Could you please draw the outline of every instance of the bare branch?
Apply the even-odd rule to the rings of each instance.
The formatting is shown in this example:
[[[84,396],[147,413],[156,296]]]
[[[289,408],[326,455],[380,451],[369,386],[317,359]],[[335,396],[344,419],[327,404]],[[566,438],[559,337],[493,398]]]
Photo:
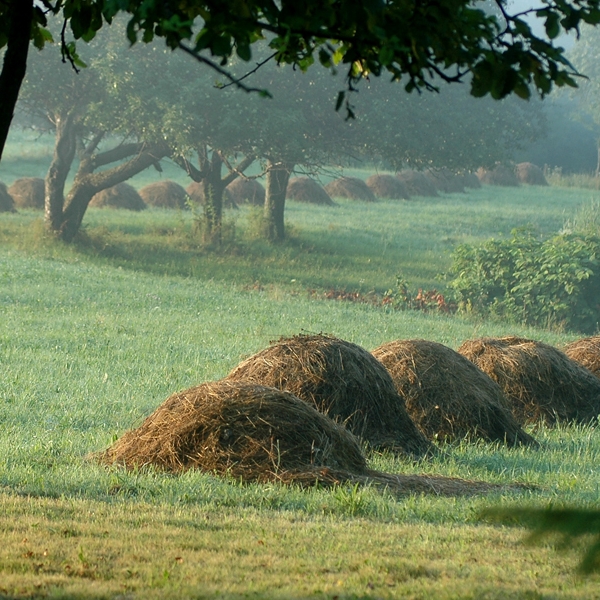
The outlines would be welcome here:
[[[235,85],[258,71],[264,65],[275,57],[277,53],[274,53],[262,61],[258,63],[256,63],[256,67],[248,72],[237,80],[238,81],[234,83],[233,81],[227,84],[220,86],[221,90],[222,89],[226,88],[232,85]]]

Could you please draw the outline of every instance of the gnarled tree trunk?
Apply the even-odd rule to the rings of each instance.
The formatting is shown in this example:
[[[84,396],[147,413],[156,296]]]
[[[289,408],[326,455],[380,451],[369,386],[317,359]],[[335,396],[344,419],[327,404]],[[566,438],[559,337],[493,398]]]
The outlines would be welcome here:
[[[268,238],[274,241],[285,239],[284,211],[287,187],[293,166],[282,161],[278,161],[269,159],[267,163],[266,194],[264,210],[264,217],[266,224],[266,229]]]

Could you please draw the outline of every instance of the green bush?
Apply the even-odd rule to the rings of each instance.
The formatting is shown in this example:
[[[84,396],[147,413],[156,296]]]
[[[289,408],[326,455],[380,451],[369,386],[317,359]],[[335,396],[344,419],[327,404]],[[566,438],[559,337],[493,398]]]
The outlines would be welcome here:
[[[562,233],[547,239],[539,239],[531,229],[520,229],[512,231],[512,238],[505,240],[490,240],[480,245],[459,245],[453,255],[452,273],[455,277],[448,286],[454,290],[460,311],[490,316],[495,315],[521,323],[545,327],[566,328],[589,333],[596,331],[600,315],[600,270],[598,259],[600,252],[600,237],[590,234]]]

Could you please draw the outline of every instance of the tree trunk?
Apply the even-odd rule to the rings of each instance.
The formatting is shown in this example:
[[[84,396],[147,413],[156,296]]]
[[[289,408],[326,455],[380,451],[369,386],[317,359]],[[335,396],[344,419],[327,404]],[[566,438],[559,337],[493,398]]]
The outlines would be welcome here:
[[[60,230],[63,215],[65,183],[73,162],[76,150],[76,138],[75,134],[74,113],[69,113],[64,116],[59,116],[56,121],[56,138],[53,157],[51,164],[45,179],[45,223],[52,232]]]
[[[33,15],[33,0],[8,0],[7,18],[9,22],[9,32],[2,70],[0,74],[0,160],[2,155],[12,120],[21,85],[26,72],[27,59]]]
[[[203,241],[207,243],[219,245],[221,243],[223,202],[223,195],[225,187],[225,183],[221,177],[223,161],[217,152],[213,150],[210,160],[206,166],[206,170],[205,175],[202,180],[202,188],[204,196],[204,221]]]
[[[269,159],[267,165],[268,168],[266,182],[266,196],[264,210],[264,216],[266,224],[267,237],[272,241],[285,239],[284,213],[287,186],[293,166],[280,161],[274,161]]]
[[[595,175],[596,178],[600,177],[600,139],[598,139],[597,142],[597,165]]]

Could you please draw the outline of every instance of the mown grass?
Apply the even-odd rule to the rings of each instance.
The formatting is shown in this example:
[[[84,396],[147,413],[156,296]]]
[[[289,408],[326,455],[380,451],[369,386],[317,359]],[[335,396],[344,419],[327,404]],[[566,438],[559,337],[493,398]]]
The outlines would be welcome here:
[[[127,472],[97,466],[89,457],[149,414],[172,392],[225,374],[241,360],[280,336],[304,332],[328,332],[370,349],[394,338],[426,338],[456,347],[467,338],[513,333],[559,345],[577,337],[572,333],[551,332],[459,318],[390,311],[372,305],[325,301],[307,292],[311,288],[386,289],[399,270],[434,285],[454,242],[507,233],[514,226],[533,220],[544,231],[554,231],[582,200],[581,191],[532,189],[504,191],[486,188],[468,195],[365,206],[344,202],[335,210],[289,204],[292,241],[273,247],[251,238],[244,211],[238,218],[237,237],[222,252],[206,251],[193,238],[190,214],[162,211],[134,214],[97,210],[87,214],[86,239],[69,248],[41,236],[33,211],[0,217],[0,536],[0,597],[117,597],[295,597],[588,598],[597,596],[598,577],[576,578],[576,553],[558,554],[551,544],[527,548],[521,531],[482,524],[477,515],[489,505],[596,504],[600,488],[600,440],[594,427],[564,427],[534,431],[542,449],[510,449],[488,444],[455,444],[433,460],[416,464],[388,455],[369,455],[371,466],[391,472],[422,472],[534,486],[529,490],[463,499],[410,496],[401,500],[379,490],[349,487],[304,490],[273,485],[243,485],[195,472],[176,477],[154,472]]]

